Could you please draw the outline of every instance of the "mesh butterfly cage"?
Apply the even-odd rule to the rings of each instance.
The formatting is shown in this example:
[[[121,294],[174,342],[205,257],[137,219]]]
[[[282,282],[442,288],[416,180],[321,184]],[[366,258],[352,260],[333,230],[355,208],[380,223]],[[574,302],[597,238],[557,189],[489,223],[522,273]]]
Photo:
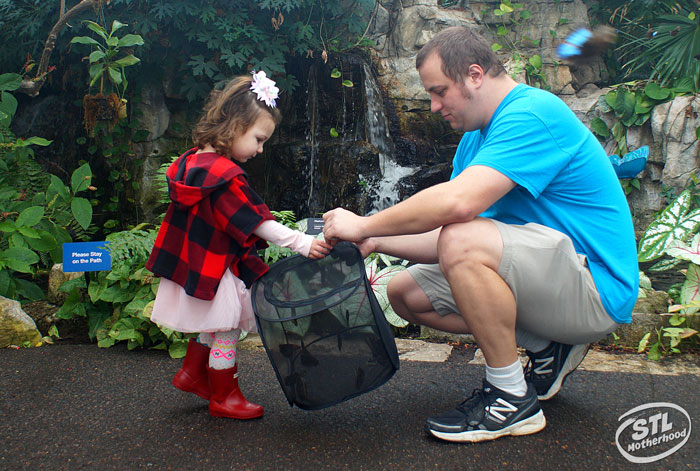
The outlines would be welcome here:
[[[390,379],[400,366],[393,334],[375,297],[366,275],[362,257],[355,244],[340,242],[324,259],[314,260],[297,255],[282,260],[272,265],[269,271],[252,286],[253,307],[261,339],[288,402],[301,408],[312,410],[331,406],[377,388]]]

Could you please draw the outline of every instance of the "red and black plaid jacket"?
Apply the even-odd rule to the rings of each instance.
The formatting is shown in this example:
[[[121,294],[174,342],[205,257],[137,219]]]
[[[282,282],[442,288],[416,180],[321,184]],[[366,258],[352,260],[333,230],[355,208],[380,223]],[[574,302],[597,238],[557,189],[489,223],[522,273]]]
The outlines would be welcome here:
[[[268,267],[257,254],[257,249],[267,247],[267,243],[252,233],[264,220],[275,220],[264,201],[248,186],[246,173],[231,160],[214,153],[196,153],[196,147],[186,152],[169,167],[166,173],[171,201],[145,268],[157,275],[169,279],[183,286],[187,294],[202,299],[209,300],[213,298],[223,275],[228,268],[249,287],[253,282],[267,271]]]

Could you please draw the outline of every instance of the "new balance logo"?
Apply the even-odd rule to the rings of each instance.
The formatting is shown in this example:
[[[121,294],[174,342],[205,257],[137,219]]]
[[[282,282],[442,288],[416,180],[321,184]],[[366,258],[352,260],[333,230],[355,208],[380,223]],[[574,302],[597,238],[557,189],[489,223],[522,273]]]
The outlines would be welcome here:
[[[554,371],[550,366],[554,361],[554,357],[549,357],[547,358],[535,359],[534,373],[542,375],[543,374],[550,374]]]
[[[518,408],[501,398],[497,398],[495,402],[490,405],[486,407],[486,412],[490,417],[493,421],[501,423],[507,420],[507,416],[514,412],[518,411]]]

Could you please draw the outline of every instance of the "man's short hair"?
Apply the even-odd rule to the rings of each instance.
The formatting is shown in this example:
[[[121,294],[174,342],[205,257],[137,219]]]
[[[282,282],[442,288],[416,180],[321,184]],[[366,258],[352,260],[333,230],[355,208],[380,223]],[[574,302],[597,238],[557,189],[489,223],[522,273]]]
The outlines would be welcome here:
[[[503,66],[484,37],[468,28],[460,26],[455,26],[440,31],[423,46],[416,57],[416,68],[420,69],[424,62],[433,52],[437,52],[442,61],[442,72],[455,82],[460,82],[468,73],[469,66],[473,64],[479,65],[485,73],[493,77],[498,76],[506,72]]]

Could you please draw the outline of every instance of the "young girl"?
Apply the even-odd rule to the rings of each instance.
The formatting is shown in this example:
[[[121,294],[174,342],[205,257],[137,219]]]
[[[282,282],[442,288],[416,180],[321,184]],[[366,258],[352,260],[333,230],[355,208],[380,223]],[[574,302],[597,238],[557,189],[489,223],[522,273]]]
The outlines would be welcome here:
[[[214,416],[242,419],[252,419],[263,415],[263,407],[246,400],[239,389],[235,347],[241,331],[256,332],[249,287],[269,269],[256,252],[267,246],[266,240],[314,259],[324,257],[331,248],[329,244],[277,223],[262,199],[248,186],[246,173],[233,161],[242,163],[263,152],[263,145],[270,137],[282,117],[274,105],[279,90],[262,70],[250,77],[242,76],[234,79],[221,91],[213,91],[193,134],[194,148],[186,152],[170,166],[166,173],[171,201],[146,267],[161,278],[151,318],[153,322],[181,332],[201,332],[197,341],[190,339],[183,365],[172,381],[176,387],[209,400],[209,413]]]

